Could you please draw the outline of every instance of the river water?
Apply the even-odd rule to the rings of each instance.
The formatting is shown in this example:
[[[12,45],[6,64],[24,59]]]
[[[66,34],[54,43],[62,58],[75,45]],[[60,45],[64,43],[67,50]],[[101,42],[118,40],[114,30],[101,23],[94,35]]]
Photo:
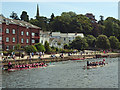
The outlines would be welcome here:
[[[39,68],[26,70],[21,70],[13,72],[9,72],[3,71],[2,74],[2,87],[5,88],[118,88],[118,58],[104,58],[108,63],[109,64],[103,67],[100,67],[92,69],[83,69],[84,65],[86,65],[86,60],[84,61],[70,61],[56,62],[50,63],[48,67],[43,68]],[[100,59],[90,59],[90,61],[99,61],[104,59],[102,58]]]

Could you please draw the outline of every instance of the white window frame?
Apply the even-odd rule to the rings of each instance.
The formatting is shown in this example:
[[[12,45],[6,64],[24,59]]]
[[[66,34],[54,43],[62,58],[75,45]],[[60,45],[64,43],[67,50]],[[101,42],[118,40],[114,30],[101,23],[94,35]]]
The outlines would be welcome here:
[[[32,43],[35,43],[35,41],[36,40],[32,39]]]
[[[21,35],[24,35],[24,31],[21,31]]]
[[[0,28],[0,33],[2,33],[2,28]]]
[[[9,37],[6,37],[6,42],[9,42]]]
[[[7,33],[9,33],[9,29],[7,27],[6,32]]]
[[[26,32],[26,35],[29,36],[29,32]]]
[[[15,42],[15,37],[13,37],[12,40],[12,42]]]
[[[32,32],[32,36],[35,36],[35,33]]]
[[[29,39],[26,39],[26,43],[29,43]]]
[[[6,46],[6,50],[9,50],[9,46]]]
[[[22,37],[21,39],[21,43],[24,43],[24,39]]]
[[[15,29],[13,29],[12,32],[12,34],[15,34]]]
[[[13,46],[13,50],[15,50],[15,46]]]

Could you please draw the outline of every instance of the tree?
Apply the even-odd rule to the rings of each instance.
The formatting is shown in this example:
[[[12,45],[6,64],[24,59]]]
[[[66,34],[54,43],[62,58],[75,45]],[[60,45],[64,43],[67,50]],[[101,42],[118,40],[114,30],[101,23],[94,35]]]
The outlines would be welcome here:
[[[60,48],[61,43],[58,42],[57,44],[59,47]]]
[[[19,20],[19,18],[17,14],[18,13],[16,13],[13,11],[10,16],[10,18],[17,20]]]
[[[45,52],[48,53],[52,50],[51,49],[48,42],[46,41],[45,40],[45,45],[44,46],[46,50]]]
[[[48,19],[45,17],[42,16],[40,17],[40,16],[36,18],[38,19],[31,19],[29,22],[32,24],[42,28],[42,30],[47,31],[49,31],[49,19]]]
[[[118,43],[119,45],[119,40],[114,36],[110,36],[109,38],[110,44],[112,49],[118,49],[119,47]]]
[[[96,38],[92,35],[88,35],[85,37],[90,48],[91,47],[95,47]]]
[[[20,55],[21,45],[20,44],[16,44],[15,46],[15,50],[18,51],[19,51],[19,57],[20,59]]]
[[[64,47],[64,49],[70,49],[69,45],[67,44],[65,44]]]
[[[73,40],[71,44],[70,43],[71,48],[79,50],[83,50],[87,48],[88,46],[87,42],[85,38],[82,38],[79,36],[74,39],[76,40]]]
[[[103,25],[103,23],[104,19],[103,21],[104,16],[100,15],[100,20],[97,22],[102,25]]]
[[[38,51],[37,50],[35,46],[33,45],[29,45],[25,47],[25,50],[28,54],[34,52],[34,53]]]
[[[75,32],[73,33],[77,32],[86,34],[90,34],[93,28],[91,24],[89,19],[84,15],[77,15],[76,13],[72,12],[64,12],[60,15],[62,16],[58,16],[54,18],[54,21],[50,22],[51,27],[53,31],[59,31],[65,33],[70,32],[72,33]]]
[[[37,43],[36,45],[35,43],[35,46],[39,52],[45,52],[45,48],[41,43]]]
[[[50,22],[53,21],[54,17],[55,17],[53,12],[50,19]]]
[[[106,35],[99,35],[97,38],[96,42],[96,46],[99,48],[104,49],[109,49],[110,48],[110,44],[109,40]]]
[[[26,11],[22,11],[21,17],[20,15],[21,20],[23,20],[27,22],[29,22],[29,16],[28,16]]]

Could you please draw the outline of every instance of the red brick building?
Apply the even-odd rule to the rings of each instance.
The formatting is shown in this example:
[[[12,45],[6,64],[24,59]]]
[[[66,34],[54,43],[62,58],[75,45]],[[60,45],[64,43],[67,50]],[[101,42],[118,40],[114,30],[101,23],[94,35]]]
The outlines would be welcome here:
[[[2,50],[9,50],[14,49],[16,44],[21,44],[22,48],[23,47],[27,45],[34,45],[35,43],[39,43],[39,35],[41,28],[38,27],[27,22],[18,20],[9,19],[2,16],[0,16],[0,23],[3,25],[0,25],[0,45],[2,48]]]

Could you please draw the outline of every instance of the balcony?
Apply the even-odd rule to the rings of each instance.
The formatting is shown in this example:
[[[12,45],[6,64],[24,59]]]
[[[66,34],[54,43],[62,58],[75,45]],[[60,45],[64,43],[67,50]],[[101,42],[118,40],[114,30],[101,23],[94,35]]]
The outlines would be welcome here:
[[[41,38],[39,37],[41,36],[32,36],[32,38],[37,39]]]

